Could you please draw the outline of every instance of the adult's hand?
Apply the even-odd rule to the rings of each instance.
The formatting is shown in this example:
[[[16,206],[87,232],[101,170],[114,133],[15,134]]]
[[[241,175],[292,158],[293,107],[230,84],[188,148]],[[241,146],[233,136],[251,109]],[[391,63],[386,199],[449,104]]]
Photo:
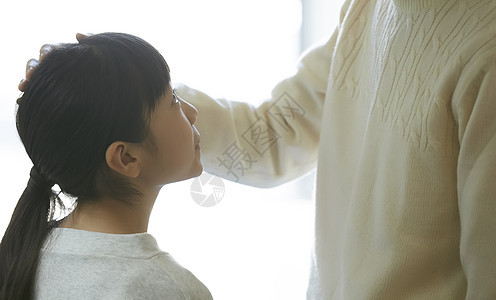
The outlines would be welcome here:
[[[18,89],[22,92],[24,92],[26,88],[27,84],[31,77],[33,72],[36,68],[38,65],[40,61],[42,61],[45,56],[53,50],[65,44],[61,43],[58,43],[60,44],[46,44],[41,47],[40,52],[39,59],[31,59],[27,62],[26,67],[26,71],[25,78],[21,80],[21,81],[18,86]],[[76,38],[79,42],[84,39],[91,35],[89,34],[85,34],[77,33]]]

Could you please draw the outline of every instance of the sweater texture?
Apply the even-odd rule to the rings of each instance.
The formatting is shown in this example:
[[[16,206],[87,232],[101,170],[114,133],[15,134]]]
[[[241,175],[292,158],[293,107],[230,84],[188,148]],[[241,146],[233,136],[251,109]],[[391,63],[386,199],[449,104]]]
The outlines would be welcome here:
[[[184,85],[178,86],[178,93],[199,109],[198,127],[202,136],[203,161],[206,171],[237,182],[262,187],[270,187],[298,177],[317,166],[315,213],[315,236],[307,297],[314,299],[496,299],[496,0],[348,0],[343,6],[338,27],[329,39],[307,51],[302,57],[295,74],[279,83],[272,91],[272,97],[257,107],[244,103],[212,98]]]

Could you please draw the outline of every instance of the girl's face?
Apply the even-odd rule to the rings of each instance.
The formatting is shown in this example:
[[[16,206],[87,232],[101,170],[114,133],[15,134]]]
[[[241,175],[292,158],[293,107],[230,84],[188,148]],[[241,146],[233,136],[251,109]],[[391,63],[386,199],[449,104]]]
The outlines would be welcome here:
[[[150,124],[150,130],[156,146],[155,152],[150,155],[146,162],[147,171],[145,172],[147,181],[162,185],[169,183],[183,180],[200,175],[203,169],[200,159],[200,149],[199,145],[200,137],[199,133],[194,126],[198,113],[195,107],[177,96],[169,85],[167,92],[160,98],[158,106],[151,115]]]

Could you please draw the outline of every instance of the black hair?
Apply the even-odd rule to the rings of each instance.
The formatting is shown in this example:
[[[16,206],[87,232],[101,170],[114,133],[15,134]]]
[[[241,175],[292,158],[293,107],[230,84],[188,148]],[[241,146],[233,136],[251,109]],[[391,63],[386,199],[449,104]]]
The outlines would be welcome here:
[[[26,188],[19,200],[0,245],[0,299],[30,299],[33,294],[40,249],[55,223],[51,220],[58,198],[52,187],[56,183],[63,193],[80,202],[104,196],[111,196],[124,201],[131,196],[140,195],[139,191],[107,166],[105,159],[105,152],[109,145],[116,141],[143,143],[150,141],[149,124],[150,115],[158,105],[158,100],[169,88],[170,78],[168,66],[161,54],[148,43],[138,37],[121,33],[104,33],[88,37],[77,44],[66,44],[50,52],[33,73],[25,92],[19,100],[16,117],[17,130],[27,153],[34,165]]]

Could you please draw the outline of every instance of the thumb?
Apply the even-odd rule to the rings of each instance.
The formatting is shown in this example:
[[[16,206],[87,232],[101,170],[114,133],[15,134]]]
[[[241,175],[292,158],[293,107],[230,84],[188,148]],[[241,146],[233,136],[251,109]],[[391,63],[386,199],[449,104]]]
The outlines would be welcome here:
[[[86,33],[88,34],[77,33],[76,36],[77,41],[80,42],[88,37],[94,35],[92,34]]]

